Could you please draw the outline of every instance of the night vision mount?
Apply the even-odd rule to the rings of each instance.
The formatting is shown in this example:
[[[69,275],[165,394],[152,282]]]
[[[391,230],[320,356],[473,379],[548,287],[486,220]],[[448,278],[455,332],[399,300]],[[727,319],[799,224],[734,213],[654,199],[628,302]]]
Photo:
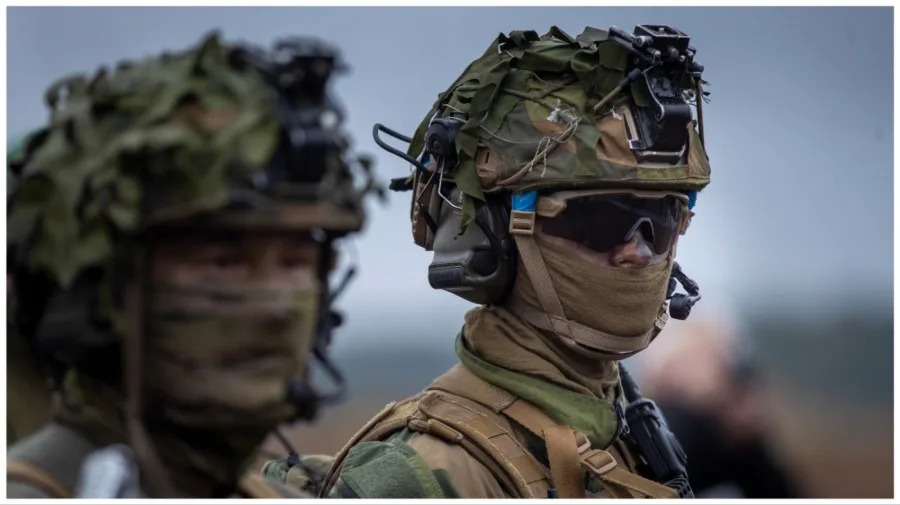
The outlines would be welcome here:
[[[348,145],[341,129],[345,114],[329,93],[328,83],[331,77],[347,70],[338,50],[326,43],[313,38],[292,37],[277,41],[271,51],[247,45],[238,46],[231,54],[233,61],[245,64],[255,69],[276,92],[278,109],[284,128],[284,133],[265,181],[253,181],[259,187],[280,182],[299,183],[319,183],[319,197],[323,193],[343,204],[340,195],[327,189],[335,180],[333,159],[338,156],[344,164],[350,161],[344,155]],[[336,287],[323,294],[323,301],[318,318],[312,354],[319,364],[323,375],[332,385],[328,390],[313,385],[308,377],[297,378],[288,384],[287,401],[296,406],[296,418],[313,419],[320,405],[341,402],[346,395],[346,383],[342,373],[332,361],[328,352],[333,330],[343,322],[342,314],[333,309],[336,299],[344,290],[355,273],[355,266],[350,266]],[[328,286],[332,253],[330,242],[338,236],[332,231],[324,241],[318,276],[323,285]],[[373,190],[384,198],[371,175],[369,162],[360,157],[358,161],[368,179],[364,192]]]
[[[328,91],[328,82],[332,75],[345,72],[346,68],[337,50],[329,45],[314,38],[292,37],[277,41],[271,51],[243,44],[239,46],[230,54],[233,60],[254,67],[278,93],[277,99],[286,134],[276,158],[281,158],[281,170],[273,170],[267,183],[271,184],[282,180],[301,183],[319,181],[324,177],[328,157],[344,148],[339,128],[344,118],[343,111],[332,99]]]
[[[693,118],[687,97],[695,93],[702,143],[702,92],[699,81],[704,68],[693,60],[697,50],[689,45],[690,37],[677,29],[663,25],[640,25],[630,34],[614,26],[608,30],[608,38],[622,45],[630,52],[627,76],[616,89],[615,94],[629,84],[636,87],[635,93],[646,98],[647,104],[643,106],[636,105],[626,113],[626,131],[629,146],[639,162],[657,162],[676,164],[683,156],[688,143],[688,124]],[[684,89],[692,80],[695,84],[694,89]],[[601,103],[607,102],[606,97]]]

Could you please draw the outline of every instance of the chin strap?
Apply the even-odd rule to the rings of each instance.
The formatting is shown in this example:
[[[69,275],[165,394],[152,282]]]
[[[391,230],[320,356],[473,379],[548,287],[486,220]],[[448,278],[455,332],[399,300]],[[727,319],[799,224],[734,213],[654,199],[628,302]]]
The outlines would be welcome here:
[[[542,311],[512,297],[506,305],[511,312],[534,326],[554,333],[561,338],[591,348],[612,359],[619,360],[624,359],[646,348],[662,330],[668,320],[667,307],[665,301],[661,306],[653,328],[639,337],[623,337],[611,334],[589,327],[568,319],[557,294],[539,248],[534,238],[537,197],[536,190],[524,193],[513,193],[509,230],[514,239],[525,270],[541,305]]]
[[[620,360],[630,357],[646,348],[662,330],[669,319],[663,304],[652,329],[639,336],[635,337],[623,337],[604,332],[567,319],[565,320],[570,331],[568,335],[561,334],[555,331],[552,325],[550,317],[545,313],[515,298],[510,298],[504,306],[512,313],[531,325],[541,329],[553,332],[561,339],[577,345],[588,347],[593,351],[611,360]]]

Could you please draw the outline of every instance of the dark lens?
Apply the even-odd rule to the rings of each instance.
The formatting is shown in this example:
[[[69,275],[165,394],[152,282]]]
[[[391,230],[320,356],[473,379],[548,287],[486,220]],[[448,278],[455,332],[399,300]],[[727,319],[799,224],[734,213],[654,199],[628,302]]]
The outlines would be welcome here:
[[[566,211],[554,218],[548,218],[543,221],[543,231],[549,235],[564,238],[599,252],[608,252],[618,245],[631,239],[633,233],[642,233],[647,241],[651,243],[656,254],[663,254],[670,248],[677,232],[682,210],[682,203],[674,197],[666,197],[658,199],[639,198],[627,195],[594,195],[568,201]]]

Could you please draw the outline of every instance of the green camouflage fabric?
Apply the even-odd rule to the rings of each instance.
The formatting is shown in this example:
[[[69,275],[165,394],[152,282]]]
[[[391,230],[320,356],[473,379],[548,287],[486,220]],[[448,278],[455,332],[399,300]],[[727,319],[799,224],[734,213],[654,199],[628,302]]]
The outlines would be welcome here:
[[[353,447],[345,460],[339,477],[329,494],[330,498],[389,498],[422,499],[460,498],[460,494],[454,486],[447,469],[430,467],[418,452],[409,445],[412,439],[422,436],[408,429],[404,429],[382,441],[363,442]]]
[[[18,266],[47,276],[62,289],[69,288],[79,273],[96,265],[111,270],[117,248],[155,225],[169,224],[206,214],[203,227],[231,219],[247,226],[318,228],[348,232],[362,228],[364,215],[362,198],[371,185],[358,189],[352,169],[358,163],[368,175],[369,161],[345,159],[341,152],[350,146],[335,125],[342,147],[326,157],[325,177],[310,183],[276,183],[257,191],[282,133],[277,94],[256,68],[232,57],[233,47],[222,45],[214,32],[189,51],[136,62],[122,62],[112,71],[102,67],[94,76],[76,75],[62,79],[47,90],[45,99],[51,111],[49,126],[29,136],[25,145],[8,163],[8,179],[16,177],[16,191],[8,195],[8,247]],[[122,321],[109,301],[109,282],[106,278],[97,315],[113,321],[120,330]],[[240,212],[228,213],[234,201],[242,205]]]
[[[459,162],[452,174],[453,180],[463,193],[463,226],[474,217],[474,199],[483,200],[485,191],[505,190],[522,191],[552,187],[617,187],[683,190],[700,190],[709,183],[710,167],[696,130],[691,126],[688,162],[673,166],[643,165],[632,159],[624,162],[617,157],[605,157],[597,122],[623,104],[647,105],[648,97],[642,95],[636,86],[626,89],[595,115],[593,107],[625,77],[628,60],[626,48],[608,38],[606,31],[588,27],[579,36],[574,38],[555,26],[540,38],[535,31],[514,31],[508,35],[500,34],[480,57],[470,64],[448,89],[441,93],[417,129],[408,150],[411,156],[418,156],[423,151],[425,134],[432,116],[455,117],[465,121],[455,141]],[[475,165],[476,151],[480,146],[487,147],[500,165],[496,181],[480,178]],[[695,90],[694,78],[687,74],[683,87],[687,90]],[[534,165],[526,174],[512,177],[530,162]],[[550,150],[546,157],[537,154],[549,146]]]

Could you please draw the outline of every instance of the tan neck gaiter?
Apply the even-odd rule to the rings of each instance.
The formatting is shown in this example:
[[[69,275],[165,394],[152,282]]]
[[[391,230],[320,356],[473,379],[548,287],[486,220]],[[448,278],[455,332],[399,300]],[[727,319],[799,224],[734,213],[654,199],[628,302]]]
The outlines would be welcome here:
[[[641,268],[622,268],[588,263],[579,259],[567,248],[536,233],[534,238],[539,248],[554,288],[567,318],[582,325],[619,337],[641,337],[653,328],[663,304],[673,263],[672,254],[666,261]],[[543,310],[526,270],[520,259],[517,270],[517,275],[511,297],[538,310]]]
[[[616,362],[599,359],[587,349],[577,350],[569,348],[560,342],[558,338],[548,332],[544,332],[521,320],[503,307],[483,306],[470,310],[465,317],[464,336],[470,350],[479,357],[502,368],[538,378],[579,393],[606,399],[615,398],[614,391],[618,382],[618,370]]]

